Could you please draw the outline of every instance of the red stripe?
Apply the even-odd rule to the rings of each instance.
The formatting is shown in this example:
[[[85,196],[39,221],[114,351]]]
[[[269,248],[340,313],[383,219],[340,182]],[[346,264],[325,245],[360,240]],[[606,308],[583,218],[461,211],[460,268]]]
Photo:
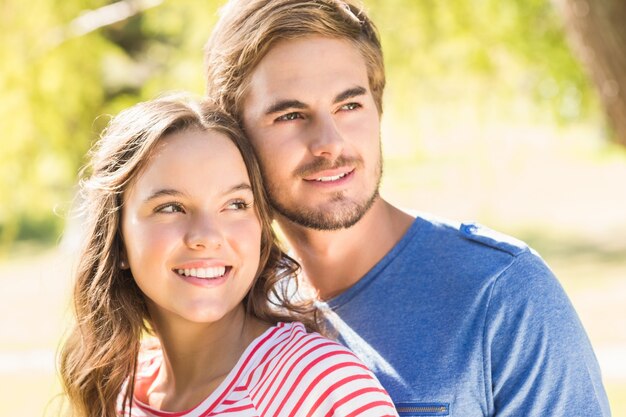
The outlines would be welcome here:
[[[240,402],[243,398],[247,398],[248,397],[244,397],[236,400],[224,400],[222,403],[222,405],[231,405]]]
[[[269,362],[268,359],[275,349],[279,347],[282,348],[275,354],[278,355],[282,349],[284,349],[286,345],[288,345],[290,340],[296,336],[301,334],[303,332],[297,332],[292,328],[288,334],[285,330],[273,340],[273,346],[267,350],[267,351],[260,360],[259,363],[266,363],[265,368],[269,364],[265,362]],[[248,386],[253,375],[250,375],[246,384]],[[282,338],[284,335],[284,339]]]
[[[259,385],[259,389],[264,388],[265,391],[258,403],[261,404],[266,395],[271,392],[272,397],[267,404],[273,404],[277,399],[277,394],[280,393],[283,386],[286,380],[292,372],[294,367],[297,366],[300,361],[305,358],[314,351],[329,345],[335,344],[334,342],[330,342],[323,344],[319,344],[314,346],[305,352],[301,353],[305,346],[316,341],[315,339],[309,339],[299,347],[295,349],[288,358],[281,360],[282,364],[275,374],[271,382],[262,386]],[[296,353],[298,355],[289,367],[290,368],[283,372],[283,368],[289,364]],[[277,385],[278,384],[277,388],[271,389]],[[276,381],[280,378],[280,382]]]
[[[274,345],[266,353],[261,359],[260,361],[261,363],[265,362],[273,350],[282,343],[282,340],[278,339],[278,337],[273,341]],[[295,332],[293,327],[292,327],[290,332],[288,333],[284,331],[284,323],[280,322],[277,326],[279,326],[281,330],[283,330],[282,334],[278,336],[280,336],[285,335],[287,340],[291,337],[297,333],[302,333],[300,332]]]
[[[280,362],[285,350],[289,350],[293,344],[296,337],[300,340],[307,334],[300,329],[292,329],[290,333],[282,332],[289,337],[284,340],[276,340],[270,350],[272,351],[279,346],[280,348],[272,360],[267,360],[271,352],[268,352],[259,363],[265,363],[261,371],[257,370],[249,374],[245,386],[249,386],[254,375],[259,375],[262,379],[268,372],[268,368],[277,361]],[[254,389],[249,393],[253,397],[256,393]],[[254,386],[261,386],[261,380],[259,379],[259,382]],[[270,369],[269,373],[271,373]]]
[[[250,409],[254,409],[254,405],[252,404],[247,404],[247,405],[235,407],[230,408],[221,410],[218,415],[220,415],[224,413],[233,413],[241,411]],[[210,415],[216,415],[214,410]]]
[[[291,350],[296,348],[301,340],[305,339],[307,333],[299,332],[292,332],[289,339],[285,341],[272,359],[267,361],[261,370],[255,370],[255,374],[258,375],[257,382],[250,391],[251,397],[255,397],[258,391],[263,387],[264,381],[273,376],[279,373],[279,369],[278,365],[282,363],[284,364],[285,358]],[[251,373],[250,378],[254,377]]]
[[[317,357],[308,364],[300,373],[291,387],[283,397],[283,399],[275,413],[279,415],[282,409],[297,386],[311,368],[329,357],[346,354],[343,350],[340,351],[332,351]],[[321,344],[311,349],[298,358],[297,362],[292,365],[277,390],[280,392],[285,381],[299,361],[303,359],[313,351],[328,345],[335,345],[334,342]]]
[[[334,403],[332,407],[326,415],[326,417],[330,417],[334,415],[335,410],[347,402],[363,394],[370,392],[380,392],[384,393],[385,391],[379,388],[372,387],[368,387],[353,392]],[[389,405],[393,407],[391,403],[384,401],[376,401],[374,402],[368,403],[356,410],[352,412],[349,416],[357,415],[357,411],[361,410],[363,411],[370,408],[381,405]],[[344,416],[348,417],[348,415]]]
[[[357,416],[366,411],[379,406],[388,406],[393,407],[393,404],[387,401],[384,401],[381,400],[377,401],[366,404],[355,410],[351,413],[346,415],[345,417],[352,417]]]
[[[308,417],[314,416],[316,411],[319,407],[326,399],[329,395],[335,391],[339,386],[344,385],[349,382],[360,379],[371,379],[371,376],[366,374],[359,375],[353,375],[345,378],[337,382],[329,387],[318,397],[317,401],[313,404],[308,413],[307,416]],[[292,412],[292,415],[296,415],[294,414],[297,409]],[[300,405],[298,403],[298,408]]]
[[[266,396],[271,390],[274,394],[280,391],[277,389],[272,389],[270,388],[276,386],[276,379],[283,375],[283,369],[299,351],[309,344],[314,342],[316,340],[311,338],[306,338],[306,332],[296,341],[294,340],[291,344],[284,347],[286,348],[282,355],[272,359],[281,365],[276,367],[268,373],[263,375],[256,387],[251,390],[251,397],[254,398],[259,390],[266,389],[256,403],[258,404],[262,404]],[[298,343],[305,338],[305,343],[299,345]],[[271,382],[267,383],[267,381],[271,376],[272,378]]]

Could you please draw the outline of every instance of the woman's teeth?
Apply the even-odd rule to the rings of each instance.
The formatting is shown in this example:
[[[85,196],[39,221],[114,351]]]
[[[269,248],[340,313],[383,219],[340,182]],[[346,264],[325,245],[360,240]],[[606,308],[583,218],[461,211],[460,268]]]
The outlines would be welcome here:
[[[177,273],[184,276],[191,277],[211,279],[223,276],[226,271],[225,265],[220,267],[202,268],[180,269],[177,270]]]

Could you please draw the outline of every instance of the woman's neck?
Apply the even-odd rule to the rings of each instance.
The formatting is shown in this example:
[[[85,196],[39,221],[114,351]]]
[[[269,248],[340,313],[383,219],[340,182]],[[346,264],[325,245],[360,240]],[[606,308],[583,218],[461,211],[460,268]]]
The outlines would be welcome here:
[[[271,326],[245,313],[244,306],[240,305],[217,322],[197,324],[170,318],[166,320],[158,320],[155,326],[163,351],[163,363],[155,379],[144,395],[149,405],[164,411],[182,411],[193,407],[201,402],[217,388],[236,364],[250,343]]]

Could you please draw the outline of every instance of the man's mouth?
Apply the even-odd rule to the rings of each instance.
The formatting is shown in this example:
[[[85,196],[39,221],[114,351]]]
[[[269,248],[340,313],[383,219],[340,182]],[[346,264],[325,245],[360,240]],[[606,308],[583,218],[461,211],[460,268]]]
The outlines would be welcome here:
[[[221,278],[229,272],[232,267],[230,266],[218,266],[216,267],[197,268],[183,269],[176,269],[175,272],[181,276],[197,278],[204,279],[212,279]]]
[[[335,181],[344,177],[350,173],[348,172],[344,173],[339,175],[323,177],[318,178],[314,181],[322,182],[326,182]]]
[[[348,170],[344,169],[337,169],[330,171],[330,170],[325,172],[323,171],[318,174],[314,174],[304,177],[304,180],[310,182],[319,182],[324,183],[338,181],[348,176],[354,172],[354,168]]]

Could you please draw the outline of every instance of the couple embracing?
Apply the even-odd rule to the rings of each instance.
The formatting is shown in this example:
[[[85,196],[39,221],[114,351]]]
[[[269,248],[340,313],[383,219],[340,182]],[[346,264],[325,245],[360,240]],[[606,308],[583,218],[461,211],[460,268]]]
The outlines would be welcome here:
[[[114,118],[93,150],[82,183],[86,213],[85,244],[79,261],[74,292],[77,324],[61,353],[61,372],[70,407],[75,416],[541,416],[610,416],[594,352],[568,298],[543,260],[523,243],[475,224],[458,224],[424,215],[408,215],[379,196],[382,165],[380,126],[385,75],[380,41],[375,27],[362,8],[345,0],[232,0],[226,4],[206,47],[207,99],[203,101],[165,97],[131,107]],[[291,249],[291,257],[282,250],[271,227],[275,219]]]

